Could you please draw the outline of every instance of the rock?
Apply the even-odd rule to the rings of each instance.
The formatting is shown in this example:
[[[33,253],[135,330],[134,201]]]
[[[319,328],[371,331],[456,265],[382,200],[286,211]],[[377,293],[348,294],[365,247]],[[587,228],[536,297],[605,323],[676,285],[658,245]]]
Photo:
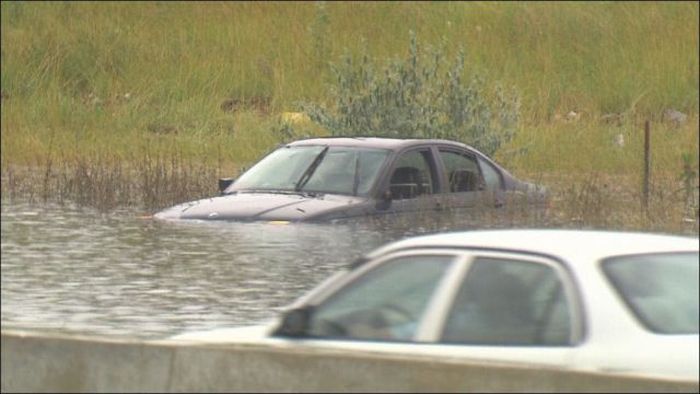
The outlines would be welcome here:
[[[579,111],[578,113],[573,110],[566,114],[566,120],[571,121],[577,121],[580,117],[581,113]]]
[[[614,142],[613,143],[616,147],[620,148],[624,147],[625,143],[624,135],[622,133],[618,133],[614,138]]]
[[[674,126],[678,127],[685,123],[687,119],[687,115],[681,112],[674,109],[666,109],[664,112],[664,120],[673,124]]]

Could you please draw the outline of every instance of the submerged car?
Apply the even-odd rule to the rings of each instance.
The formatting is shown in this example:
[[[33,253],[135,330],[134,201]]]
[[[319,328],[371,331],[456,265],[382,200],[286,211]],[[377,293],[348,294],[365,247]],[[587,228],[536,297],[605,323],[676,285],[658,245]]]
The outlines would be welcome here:
[[[465,144],[444,140],[369,138],[318,138],[298,141],[284,145],[266,156],[237,179],[220,179],[219,184],[221,196],[183,203],[154,214],[156,219],[184,219],[297,222],[302,221],[322,221],[370,215],[451,209],[472,208],[479,203],[488,207],[499,207],[518,196],[524,197],[528,204],[546,204],[547,193],[543,187],[519,180],[479,151]]]
[[[280,318],[258,326],[231,328],[181,334],[170,339],[203,343],[262,343],[304,348],[350,349],[398,354],[445,356],[488,362],[524,363],[573,370],[698,382],[699,260],[697,238],[652,234],[571,230],[482,230],[416,237],[392,243],[351,264],[293,303]]]

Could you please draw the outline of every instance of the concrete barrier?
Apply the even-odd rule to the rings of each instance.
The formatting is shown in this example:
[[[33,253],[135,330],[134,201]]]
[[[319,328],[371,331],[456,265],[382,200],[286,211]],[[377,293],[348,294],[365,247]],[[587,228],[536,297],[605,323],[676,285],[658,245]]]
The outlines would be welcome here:
[[[175,341],[136,341],[74,336],[67,336],[3,330],[1,345],[2,392],[312,392],[368,391],[373,392],[483,392],[487,391],[530,392],[698,392],[698,382],[681,382],[625,376],[618,376],[511,365],[495,365],[429,357],[408,357],[353,351],[312,350],[289,347],[238,344],[228,345],[185,344]]]

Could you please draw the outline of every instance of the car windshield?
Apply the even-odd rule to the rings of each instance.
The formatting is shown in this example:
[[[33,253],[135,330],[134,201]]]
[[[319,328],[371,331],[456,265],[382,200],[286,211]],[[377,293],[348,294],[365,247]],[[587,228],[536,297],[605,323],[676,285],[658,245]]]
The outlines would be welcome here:
[[[603,270],[617,291],[643,325],[652,331],[665,334],[697,334],[699,330],[699,256],[698,252],[682,253],[650,254],[624,256],[607,259],[603,264]]]
[[[311,192],[356,195],[366,195],[371,188],[385,159],[389,154],[389,150],[347,147],[317,146],[286,146],[271,153],[242,175],[227,191],[268,191]]]

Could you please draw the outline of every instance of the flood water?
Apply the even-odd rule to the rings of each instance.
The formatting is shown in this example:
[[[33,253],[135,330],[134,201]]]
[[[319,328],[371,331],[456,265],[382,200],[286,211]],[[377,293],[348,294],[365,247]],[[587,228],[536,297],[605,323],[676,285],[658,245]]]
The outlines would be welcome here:
[[[2,204],[1,308],[3,328],[39,329],[45,331],[154,339],[187,331],[254,324],[278,315],[280,310],[341,267],[384,243],[409,236],[451,229],[466,229],[471,225],[452,221],[409,221],[405,219],[361,220],[338,224],[299,224],[279,225],[264,223],[206,222],[160,222],[140,217],[150,212],[136,209],[102,213],[86,208],[47,204],[33,205],[13,202]]]

